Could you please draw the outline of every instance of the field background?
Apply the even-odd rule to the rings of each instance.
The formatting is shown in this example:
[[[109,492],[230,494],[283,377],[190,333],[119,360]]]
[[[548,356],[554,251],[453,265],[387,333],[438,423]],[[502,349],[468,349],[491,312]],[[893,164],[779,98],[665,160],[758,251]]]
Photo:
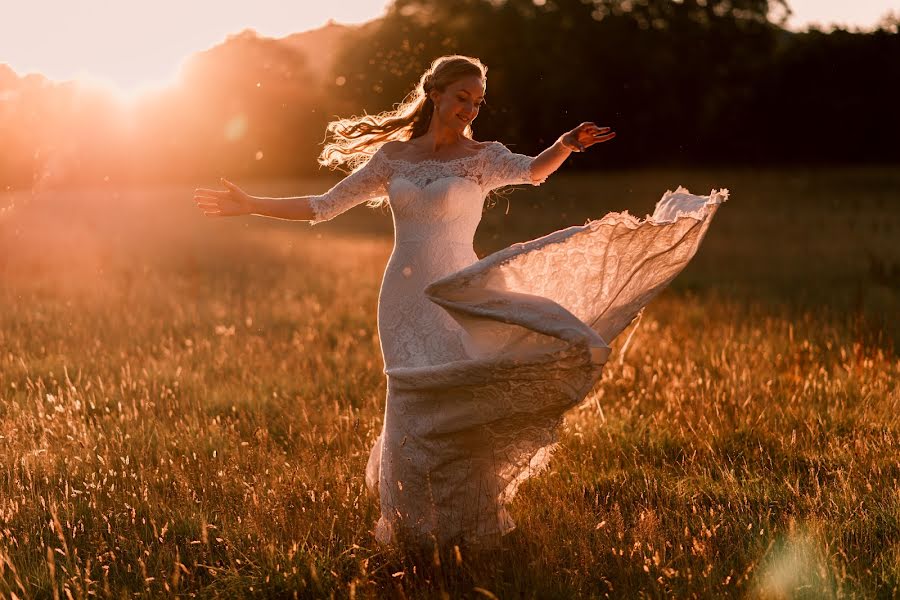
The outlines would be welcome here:
[[[390,214],[360,207],[321,227],[265,219],[205,220],[190,202],[192,187],[70,189],[0,194],[0,316],[0,596],[37,597],[162,595],[298,597],[709,597],[892,597],[900,593],[900,323],[900,171],[884,167],[809,170],[623,171],[555,177],[542,186],[496,196],[475,240],[479,255],[617,210],[646,215],[665,189],[683,185],[700,194],[721,186],[732,189],[695,260],[667,291],[649,306],[623,355],[621,337],[602,380],[583,406],[569,414],[551,470],[523,486],[512,512],[520,528],[489,556],[467,547],[434,557],[413,557],[375,545],[372,534],[378,504],[366,494],[363,471],[369,448],[379,432],[385,389],[374,316],[381,274],[391,248]],[[323,180],[243,182],[250,193],[287,196],[324,190]]]

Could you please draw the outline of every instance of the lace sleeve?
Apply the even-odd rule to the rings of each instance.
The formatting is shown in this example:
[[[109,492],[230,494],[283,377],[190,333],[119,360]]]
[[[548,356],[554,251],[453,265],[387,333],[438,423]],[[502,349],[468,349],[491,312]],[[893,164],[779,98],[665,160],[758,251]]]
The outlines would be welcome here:
[[[329,220],[350,209],[366,201],[374,200],[386,196],[390,166],[384,155],[383,151],[379,149],[368,162],[336,184],[327,192],[321,195],[309,197],[310,205],[315,215],[314,219],[310,220],[311,225],[317,224]]]
[[[510,185],[525,184],[540,185],[544,180],[534,180],[531,173],[531,165],[535,158],[525,155],[511,152],[506,146],[498,142],[494,142],[485,150],[483,168],[483,180],[488,190]]]

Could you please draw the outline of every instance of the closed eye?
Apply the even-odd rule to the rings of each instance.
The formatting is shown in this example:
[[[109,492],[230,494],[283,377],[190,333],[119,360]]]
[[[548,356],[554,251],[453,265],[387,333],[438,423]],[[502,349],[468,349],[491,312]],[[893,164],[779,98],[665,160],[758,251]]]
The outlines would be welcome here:
[[[477,102],[473,105],[477,108],[481,108],[481,107],[485,102],[486,101],[482,100]],[[458,99],[461,102],[466,100],[466,97],[462,96],[459,96]]]

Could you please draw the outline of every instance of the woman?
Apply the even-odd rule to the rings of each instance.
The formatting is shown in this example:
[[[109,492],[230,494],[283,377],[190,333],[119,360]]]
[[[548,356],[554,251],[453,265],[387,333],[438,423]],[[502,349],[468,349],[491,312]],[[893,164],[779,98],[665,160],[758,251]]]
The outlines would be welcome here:
[[[569,155],[616,136],[609,128],[585,123],[566,133],[535,158],[513,153],[500,143],[474,141],[471,126],[485,97],[486,69],[476,58],[448,56],[434,60],[409,98],[393,112],[330,123],[333,140],[323,149],[320,164],[357,166],[355,171],[323,195],[288,198],[253,198],[225,180],[226,191],[198,189],[194,199],[207,216],[259,215],[320,223],[368,200],[373,206],[388,200],[393,216],[396,242],[384,274],[378,305],[378,325],[388,387],[383,429],[368,459],[367,484],[381,496],[381,518],[376,527],[376,539],[446,544],[460,540],[489,544],[515,527],[506,509],[520,483],[545,465],[563,414],[588,394],[609,354],[608,344],[692,257],[724,192],[706,197],[667,193],[647,222],[619,213],[512,247],[478,261],[472,246],[486,193],[505,185],[542,183]]]

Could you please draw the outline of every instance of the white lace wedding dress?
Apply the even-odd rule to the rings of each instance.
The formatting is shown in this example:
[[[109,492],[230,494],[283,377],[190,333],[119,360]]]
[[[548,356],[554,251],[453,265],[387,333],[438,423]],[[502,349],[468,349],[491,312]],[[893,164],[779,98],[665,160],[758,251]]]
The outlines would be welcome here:
[[[607,344],[631,322],[641,308],[679,273],[694,254],[719,203],[728,196],[725,190],[701,198],[682,190],[664,195],[651,218],[641,221],[623,212],[504,249],[479,261],[472,248],[486,193],[504,185],[531,183],[531,159],[493,141],[470,157],[447,161],[411,162],[389,158],[381,148],[366,164],[323,195],[312,198],[317,224],[365,201],[387,196],[394,216],[395,244],[383,277],[378,306],[378,324],[388,389],[382,433],[371,452],[366,473],[367,485],[380,496],[381,517],[376,527],[376,539],[446,544],[453,541],[492,542],[515,527],[505,507],[523,481],[546,465],[563,413],[583,400],[599,377],[610,350]]]

